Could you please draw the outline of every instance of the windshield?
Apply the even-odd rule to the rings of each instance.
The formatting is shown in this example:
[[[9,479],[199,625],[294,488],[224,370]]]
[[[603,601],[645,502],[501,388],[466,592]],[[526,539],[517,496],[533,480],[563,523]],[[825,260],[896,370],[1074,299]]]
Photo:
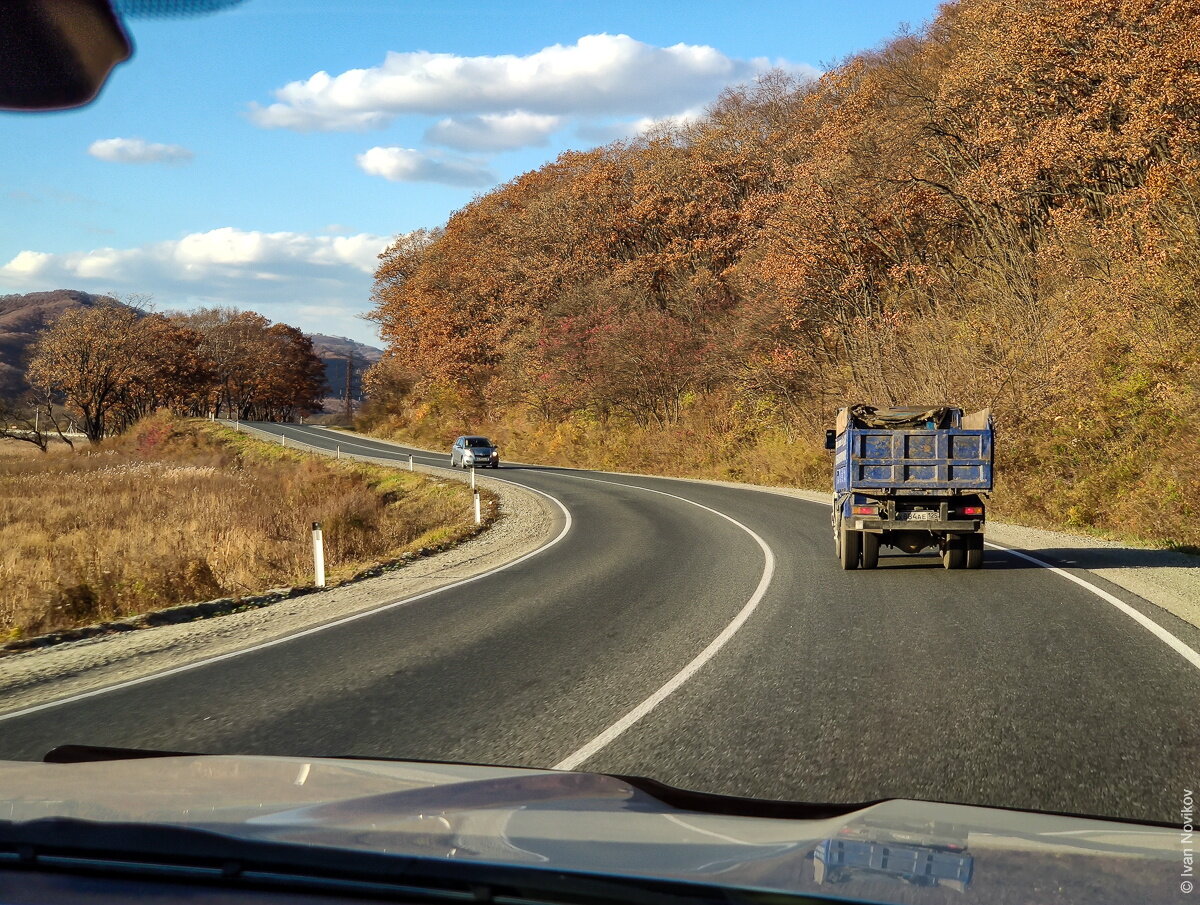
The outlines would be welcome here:
[[[133,47],[92,103],[65,111],[3,112],[0,283],[0,760],[32,760],[63,743],[208,754],[396,758],[640,776],[697,791],[771,801],[847,804],[908,799],[1183,824],[1200,775],[1200,204],[1200,5],[1191,0],[912,0],[608,3],[120,2],[113,8]]]

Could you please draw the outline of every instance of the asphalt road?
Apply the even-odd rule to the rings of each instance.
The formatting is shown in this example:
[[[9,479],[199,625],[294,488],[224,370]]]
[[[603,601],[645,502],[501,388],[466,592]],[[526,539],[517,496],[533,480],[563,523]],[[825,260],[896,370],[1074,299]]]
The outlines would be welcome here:
[[[1200,783],[1200,669],[1098,595],[1010,553],[988,549],[982,571],[945,571],[935,556],[883,556],[878,571],[841,572],[833,555],[826,507],[750,489],[550,468],[507,466],[488,474],[550,494],[570,512],[572,526],[556,545],[514,567],[383,613],[185,672],[11,719],[0,718],[0,758],[33,759],[60,743],[150,747],[210,753],[376,756],[578,768],[647,776],[689,788],[766,798],[849,802],[901,797],[1174,821],[1184,792]],[[259,425],[313,445],[442,466],[449,458],[311,427]],[[1200,642],[1191,627],[1088,573],[1079,573],[1156,620],[1194,649]]]

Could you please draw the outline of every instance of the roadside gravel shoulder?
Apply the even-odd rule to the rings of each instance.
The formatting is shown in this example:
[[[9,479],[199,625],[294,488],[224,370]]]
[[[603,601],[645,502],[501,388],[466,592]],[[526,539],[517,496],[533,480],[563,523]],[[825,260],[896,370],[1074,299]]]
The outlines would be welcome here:
[[[495,569],[544,545],[558,532],[562,517],[548,499],[510,484],[480,476],[479,483],[499,496],[500,516],[489,529],[446,551],[417,559],[382,575],[258,608],[205,620],[107,635],[0,658],[0,715],[247,648],[434,589]]]

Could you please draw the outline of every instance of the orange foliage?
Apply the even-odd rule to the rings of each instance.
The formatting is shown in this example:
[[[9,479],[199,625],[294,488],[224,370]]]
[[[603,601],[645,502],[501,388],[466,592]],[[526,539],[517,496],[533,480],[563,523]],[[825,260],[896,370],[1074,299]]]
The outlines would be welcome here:
[[[211,309],[171,317],[146,313],[118,303],[68,310],[40,337],[33,348],[28,374],[29,385],[49,398],[61,398],[93,444],[162,406],[180,415],[208,415],[273,420],[319,409],[325,373],[308,337],[287,324],[275,324],[253,312]]]
[[[859,398],[886,403],[950,402],[995,408],[1002,433],[1003,508],[1043,521],[1129,529],[1162,540],[1199,541],[1195,470],[1161,464],[1181,455],[1196,462],[1200,368],[1192,337],[1200,288],[1200,8],[1193,0],[965,0],[947,5],[929,28],[847,61],[811,85],[777,74],[721,97],[701,120],[584,153],[573,152],[470,203],[438,231],[403,240],[382,256],[374,308],[391,351],[374,376],[378,419],[421,409],[459,423],[517,412],[556,430],[566,418],[610,431],[686,426],[699,410],[731,461],[781,434],[815,439],[831,408]]]

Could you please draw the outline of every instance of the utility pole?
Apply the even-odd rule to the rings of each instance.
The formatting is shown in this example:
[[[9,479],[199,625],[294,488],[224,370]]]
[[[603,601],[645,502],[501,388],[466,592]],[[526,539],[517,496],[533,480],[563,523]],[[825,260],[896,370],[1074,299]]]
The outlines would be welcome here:
[[[353,359],[352,355],[348,353],[345,358],[346,362],[346,371],[344,395],[345,407],[345,412],[347,420],[353,423],[353,406],[352,387]]]

